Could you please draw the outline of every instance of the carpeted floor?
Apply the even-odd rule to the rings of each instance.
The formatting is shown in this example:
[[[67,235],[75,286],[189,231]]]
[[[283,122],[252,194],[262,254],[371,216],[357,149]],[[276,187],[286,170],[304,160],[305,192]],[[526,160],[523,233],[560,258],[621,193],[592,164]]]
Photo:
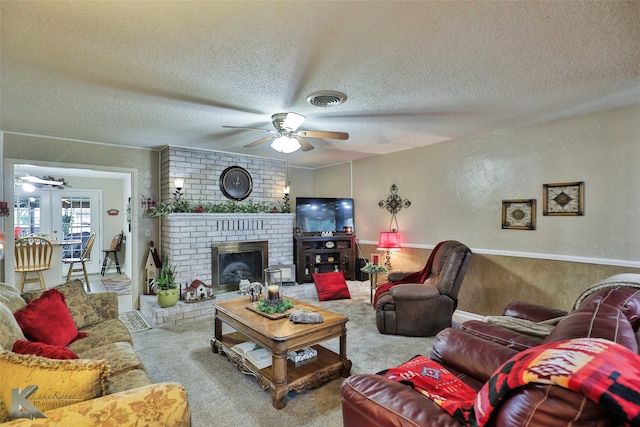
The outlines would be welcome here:
[[[194,427],[221,426],[309,426],[326,427],[342,425],[340,386],[343,380],[339,378],[325,384],[318,388],[301,393],[291,392],[287,398],[287,406],[279,411],[272,407],[270,393],[261,389],[254,377],[242,373],[233,366],[224,355],[211,353],[210,340],[213,335],[213,319],[173,327],[153,329],[137,332],[134,336],[135,347],[140,355],[151,378],[154,382],[169,381],[180,382],[187,389],[192,412],[192,419]],[[417,354],[429,354],[433,338],[417,338],[383,335],[379,334],[375,325],[375,314],[369,302],[369,291],[368,282],[349,282],[352,299],[326,302],[309,301],[325,308],[348,316],[350,320],[347,324],[347,355],[353,364],[351,373],[374,373],[383,369],[401,364]],[[338,352],[338,338],[322,344]]]
[[[119,296],[126,295],[131,295],[132,291],[132,286],[131,279],[125,276],[121,276],[123,277],[103,278],[102,282],[106,290],[112,292],[116,292]]]

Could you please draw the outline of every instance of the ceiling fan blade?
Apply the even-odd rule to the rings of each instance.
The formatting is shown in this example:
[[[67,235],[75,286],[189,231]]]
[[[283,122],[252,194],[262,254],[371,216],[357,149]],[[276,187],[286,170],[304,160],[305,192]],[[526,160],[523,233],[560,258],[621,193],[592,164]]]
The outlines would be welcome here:
[[[271,133],[278,133],[274,130],[265,129],[259,128],[250,127],[232,126],[227,125],[221,127],[228,128],[239,129],[254,130],[266,132]]]
[[[314,149],[314,146],[307,141],[302,138],[298,136],[295,136],[295,139],[299,142],[301,146],[301,150],[304,152]]]
[[[31,176],[25,176],[20,178],[23,180],[31,183],[49,185],[59,185],[63,183],[59,181],[49,180],[45,180],[37,177]]]
[[[243,148],[249,148],[254,147],[265,142],[275,138],[274,136],[270,136],[263,138],[254,142],[244,145]]]
[[[295,134],[297,135],[312,138],[320,138],[331,139],[344,140],[348,140],[349,134],[345,132],[320,131],[319,131],[307,130],[303,131],[300,131]]]

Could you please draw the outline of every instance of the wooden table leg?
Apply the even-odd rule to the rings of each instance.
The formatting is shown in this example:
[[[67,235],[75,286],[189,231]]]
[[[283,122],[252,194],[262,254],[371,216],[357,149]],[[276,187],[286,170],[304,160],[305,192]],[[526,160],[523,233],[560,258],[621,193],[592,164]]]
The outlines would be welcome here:
[[[214,338],[211,343],[213,353],[218,353],[218,349],[216,345],[215,346],[216,341],[220,342],[222,337],[222,323],[220,319],[216,316],[214,314]]]
[[[287,381],[287,353],[281,354],[274,352],[272,356],[272,371],[273,379],[271,384],[270,391],[272,398],[272,405],[277,409],[281,409],[285,407],[286,403],[286,397],[290,391]]]
[[[350,371],[352,363],[347,357],[347,335],[346,327],[343,326],[343,331],[341,335],[339,340],[340,354],[340,358],[342,362],[341,376],[346,378],[350,375]]]

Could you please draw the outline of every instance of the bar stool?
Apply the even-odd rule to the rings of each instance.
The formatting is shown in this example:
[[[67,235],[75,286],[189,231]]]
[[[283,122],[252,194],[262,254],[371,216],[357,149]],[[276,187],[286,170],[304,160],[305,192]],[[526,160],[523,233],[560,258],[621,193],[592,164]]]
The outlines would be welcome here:
[[[110,253],[113,254],[118,274],[121,274],[121,270],[118,257],[118,253],[121,249],[124,233],[122,230],[119,234],[114,237],[111,244],[109,249],[101,250],[105,254],[102,264],[101,275],[104,276]]]

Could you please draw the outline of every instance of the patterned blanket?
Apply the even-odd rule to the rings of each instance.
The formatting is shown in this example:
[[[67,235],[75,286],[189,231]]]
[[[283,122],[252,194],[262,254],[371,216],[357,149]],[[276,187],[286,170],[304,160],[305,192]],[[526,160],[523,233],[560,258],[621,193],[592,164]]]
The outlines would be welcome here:
[[[429,398],[467,427],[486,426],[494,412],[512,391],[529,383],[552,384],[572,390],[607,408],[617,417],[631,426],[640,426],[640,356],[623,346],[604,339],[583,338],[556,342],[539,346],[520,352],[502,365],[477,394],[469,387],[439,364],[423,356],[419,356],[400,366],[380,373],[391,379],[403,382]]]

